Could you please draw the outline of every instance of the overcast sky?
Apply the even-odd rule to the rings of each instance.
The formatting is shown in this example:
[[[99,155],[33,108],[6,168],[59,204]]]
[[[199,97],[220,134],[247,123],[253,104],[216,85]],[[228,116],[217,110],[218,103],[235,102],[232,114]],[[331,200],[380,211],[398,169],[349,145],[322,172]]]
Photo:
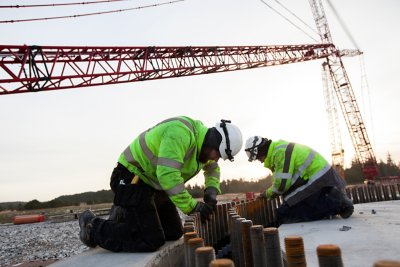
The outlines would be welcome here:
[[[122,150],[142,131],[171,116],[184,115],[200,120],[210,127],[222,118],[231,120],[242,129],[244,140],[255,133],[272,139],[283,139],[308,145],[321,153],[330,161],[330,144],[321,76],[321,60],[242,71],[125,84],[0,96],[0,202],[37,200],[47,201],[59,196],[109,188],[109,177]],[[292,25],[259,0],[186,0],[178,3],[120,13],[68,19],[8,24],[0,24],[0,44],[9,45],[144,46],[267,45],[311,44],[316,42]],[[385,160],[389,152],[397,163],[400,159],[399,139],[400,128],[397,118],[400,112],[400,76],[398,70],[400,39],[400,2],[396,0],[331,0],[359,47],[363,52],[369,90],[361,90],[362,76],[359,57],[345,58],[344,63],[357,98],[377,159]],[[1,20],[70,15],[135,7],[163,2],[158,0],[145,0],[69,7],[0,9]],[[243,150],[233,162],[221,162],[222,179],[256,179],[269,173],[258,163],[248,163]],[[340,49],[355,48],[326,2],[323,1],[335,45]],[[307,0],[281,0],[282,4],[315,29],[310,6]],[[347,164],[353,158],[354,152],[347,129],[343,124],[341,129]],[[1,5],[78,2],[68,0],[36,1],[2,0]],[[202,184],[203,176],[201,172],[193,181]],[[273,0],[263,0],[277,9],[279,5]],[[284,14],[301,26],[294,18]]]

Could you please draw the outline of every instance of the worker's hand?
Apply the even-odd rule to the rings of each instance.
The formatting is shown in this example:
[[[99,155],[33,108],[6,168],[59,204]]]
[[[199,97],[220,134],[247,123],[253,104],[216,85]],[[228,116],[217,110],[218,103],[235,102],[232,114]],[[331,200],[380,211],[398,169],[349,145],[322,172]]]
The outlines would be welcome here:
[[[267,199],[266,191],[264,191],[260,192],[260,193],[257,197],[257,199]]]
[[[203,199],[205,203],[211,206],[214,211],[216,211],[217,200],[217,196],[218,192],[216,188],[214,187],[209,187],[205,189],[204,193],[204,197]]]
[[[194,209],[193,208],[193,212],[199,212],[200,214],[201,220],[203,223],[209,220],[210,220],[210,216],[212,215],[213,211],[212,207],[209,205],[203,202],[198,202]]]

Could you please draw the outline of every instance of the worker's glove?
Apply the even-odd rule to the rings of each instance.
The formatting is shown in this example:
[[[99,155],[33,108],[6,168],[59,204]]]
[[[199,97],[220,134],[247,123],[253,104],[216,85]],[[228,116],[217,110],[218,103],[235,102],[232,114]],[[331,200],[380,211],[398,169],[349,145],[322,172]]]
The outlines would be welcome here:
[[[205,203],[211,206],[214,211],[216,210],[217,200],[217,196],[218,192],[216,188],[214,187],[209,187],[204,190],[204,195],[203,199]]]
[[[198,202],[193,210],[193,212],[199,212],[200,214],[201,220],[203,223],[209,220],[210,220],[210,216],[212,215],[213,211],[212,207],[209,205],[203,202]]]
[[[260,192],[260,193],[257,197],[257,199],[267,199],[266,191],[264,191]]]

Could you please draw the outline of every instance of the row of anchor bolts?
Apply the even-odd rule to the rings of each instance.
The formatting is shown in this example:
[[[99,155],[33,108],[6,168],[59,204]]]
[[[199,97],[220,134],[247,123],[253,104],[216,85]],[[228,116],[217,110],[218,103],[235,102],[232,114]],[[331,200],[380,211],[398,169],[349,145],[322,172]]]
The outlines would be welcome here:
[[[199,214],[193,214],[185,220],[184,229],[184,256],[185,266],[190,267],[203,267],[216,266],[221,267],[230,266],[247,267],[251,266],[298,267],[307,266],[303,240],[301,236],[288,236],[284,238],[285,252],[281,250],[279,234],[278,228],[270,227],[265,228],[261,225],[253,225],[253,222],[244,218],[237,214],[238,210],[243,211],[244,208],[239,205],[235,206],[230,204],[223,210],[227,212],[225,224],[227,224],[230,243],[216,253],[212,244],[216,243],[216,237],[210,239],[207,231],[215,231],[219,227],[212,224],[208,227],[201,223]],[[320,267],[343,267],[340,247],[332,244],[323,244],[318,246],[316,250]],[[379,261],[374,263],[373,267],[400,267],[400,262],[394,261]],[[224,234],[218,234],[219,238],[224,237]],[[220,219],[221,224],[225,220]],[[222,258],[227,255],[229,258]],[[210,243],[212,239],[215,243]]]

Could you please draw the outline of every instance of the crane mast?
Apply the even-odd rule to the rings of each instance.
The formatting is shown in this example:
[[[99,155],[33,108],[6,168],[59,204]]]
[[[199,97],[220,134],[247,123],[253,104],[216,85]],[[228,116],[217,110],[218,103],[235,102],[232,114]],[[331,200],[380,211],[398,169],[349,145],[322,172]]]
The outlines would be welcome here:
[[[336,103],[334,97],[334,91],[332,83],[329,77],[329,70],[326,62],[323,62],[322,66],[322,70],[323,90],[325,102],[326,112],[328,121],[329,131],[331,143],[332,161],[332,165],[341,176],[344,177],[344,150],[342,145],[340,128],[339,125],[338,115]]]
[[[325,59],[326,66],[336,94],[339,103],[356,153],[356,159],[360,162],[365,179],[372,180],[378,175],[378,168],[376,160],[358,105],[349,79],[343,64],[339,51],[336,52]],[[309,0],[316,26],[322,42],[324,44],[332,43],[332,38],[321,0]]]

